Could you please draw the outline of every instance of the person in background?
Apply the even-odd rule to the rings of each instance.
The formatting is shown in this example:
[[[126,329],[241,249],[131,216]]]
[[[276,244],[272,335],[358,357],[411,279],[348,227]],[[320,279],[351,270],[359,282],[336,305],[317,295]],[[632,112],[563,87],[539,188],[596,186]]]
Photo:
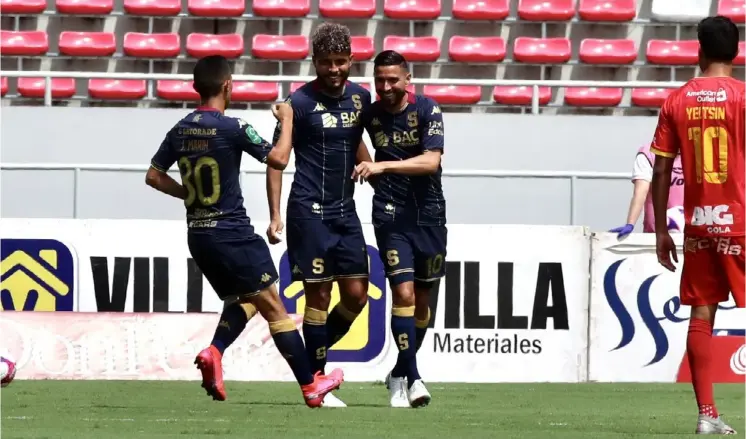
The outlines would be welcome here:
[[[652,195],[650,190],[652,179],[655,156],[650,150],[650,146],[648,145],[639,149],[635,159],[632,177],[634,187],[625,225],[610,230],[611,234],[616,232],[619,239],[623,238],[633,232],[640,215],[644,210],[643,227],[643,233],[654,233],[655,225],[652,203]],[[669,214],[668,229],[680,231],[683,226],[683,221],[676,219],[676,212],[681,212],[684,198],[684,179],[682,171],[680,155],[675,160],[670,185],[670,194],[668,202],[668,210]]]

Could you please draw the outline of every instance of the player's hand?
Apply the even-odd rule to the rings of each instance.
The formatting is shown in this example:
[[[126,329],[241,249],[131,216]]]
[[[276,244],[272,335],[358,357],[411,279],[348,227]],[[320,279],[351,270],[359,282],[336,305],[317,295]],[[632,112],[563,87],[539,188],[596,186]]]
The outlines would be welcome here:
[[[269,243],[273,245],[278,243],[282,241],[282,234],[284,227],[282,220],[278,218],[279,219],[272,219],[269,226],[267,230],[267,235]]]
[[[609,230],[609,232],[613,233],[617,233],[617,238],[620,239],[625,237],[631,233],[634,229],[634,225],[632,224],[626,224],[626,225]]]
[[[670,234],[666,231],[661,233],[656,233],[656,250],[659,263],[664,267],[670,271],[675,272],[676,268],[673,263],[674,262],[678,263],[678,261],[675,244]]]
[[[285,103],[278,103],[280,104],[275,104],[271,107],[273,115],[279,122],[285,122],[292,121],[293,116],[293,112],[292,108],[289,104]]]
[[[352,179],[358,181],[362,182],[367,180],[371,177],[378,175],[382,173],[384,169],[382,163],[370,162],[362,162],[356,166],[353,172]]]

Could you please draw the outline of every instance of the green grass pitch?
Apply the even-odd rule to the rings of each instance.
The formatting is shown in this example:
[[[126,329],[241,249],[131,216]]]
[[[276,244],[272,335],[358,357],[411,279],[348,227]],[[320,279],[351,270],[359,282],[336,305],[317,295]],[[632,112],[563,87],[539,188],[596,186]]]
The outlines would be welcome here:
[[[434,400],[430,406],[422,409],[392,409],[387,406],[387,391],[381,383],[345,383],[337,394],[351,406],[345,409],[309,409],[304,406],[297,386],[290,383],[227,383],[228,401],[213,402],[195,382],[109,381],[17,381],[0,392],[2,438],[106,439],[111,438],[315,438],[421,438],[426,439],[529,438],[551,439],[610,438],[675,438],[692,436],[696,420],[696,409],[691,386],[684,384],[428,384]],[[726,419],[744,438],[744,385],[716,385],[715,394],[719,409]]]

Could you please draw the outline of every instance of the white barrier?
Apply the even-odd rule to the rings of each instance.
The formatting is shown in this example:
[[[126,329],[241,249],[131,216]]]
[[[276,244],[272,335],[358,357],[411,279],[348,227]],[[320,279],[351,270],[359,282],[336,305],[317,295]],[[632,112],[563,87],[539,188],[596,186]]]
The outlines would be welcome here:
[[[678,275],[664,273],[655,260],[652,236],[633,235],[621,244],[610,234],[591,235],[584,227],[450,225],[447,274],[432,302],[433,322],[418,356],[420,369],[429,382],[498,382],[673,381],[681,379],[688,311],[676,303]],[[195,353],[209,342],[216,321],[222,305],[189,257],[184,221],[108,220],[0,219],[2,263],[2,308],[71,311],[78,313],[4,313],[0,322],[6,350],[19,361],[19,378],[130,379],[196,379],[191,363]],[[329,354],[330,361],[344,368],[350,381],[380,380],[395,363],[396,349],[389,340],[390,292],[384,278],[371,227],[364,227],[371,257],[370,302],[349,333]],[[275,352],[262,319],[257,319],[226,356],[230,380],[292,380],[283,360]],[[722,345],[720,381],[744,380],[743,339],[746,314],[726,303],[716,322],[716,337]],[[280,292],[290,313],[303,312],[302,284],[290,282],[284,244],[270,247],[280,270]],[[105,359],[92,360],[95,351]],[[258,232],[267,225],[256,224]],[[335,289],[332,303],[339,299]]]

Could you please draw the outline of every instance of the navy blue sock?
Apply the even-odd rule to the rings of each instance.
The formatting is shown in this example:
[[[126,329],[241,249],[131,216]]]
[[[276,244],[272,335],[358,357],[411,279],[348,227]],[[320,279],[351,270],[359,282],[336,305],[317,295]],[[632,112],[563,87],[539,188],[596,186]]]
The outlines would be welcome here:
[[[327,347],[331,348],[348,333],[354,321],[358,314],[349,311],[339,302],[329,313],[326,323],[327,339]]]
[[[428,307],[427,311],[427,315],[426,319],[420,320],[415,318],[415,322],[416,330],[415,328],[416,336],[416,351],[418,352],[422,345],[429,325],[431,316],[430,314],[430,310]]]
[[[307,385],[313,383],[313,375],[307,358],[303,341],[292,320],[288,319],[269,323],[269,328],[276,346],[289,365],[296,379],[300,385]]]
[[[312,373],[321,372],[323,374],[327,359],[327,330],[326,326],[327,312],[318,310],[313,308],[306,307],[304,312],[303,333],[305,341],[305,348],[308,360]]]
[[[420,378],[416,362],[416,331],[414,313],[414,306],[410,307],[398,307],[394,306],[392,309],[391,326],[392,332],[399,351],[396,364],[392,373],[392,377],[407,377],[409,387],[416,380]]]
[[[235,341],[245,328],[248,320],[256,314],[256,308],[252,305],[248,303],[235,303],[228,306],[224,309],[214,335],[214,337],[211,343],[222,355],[227,348]]]

